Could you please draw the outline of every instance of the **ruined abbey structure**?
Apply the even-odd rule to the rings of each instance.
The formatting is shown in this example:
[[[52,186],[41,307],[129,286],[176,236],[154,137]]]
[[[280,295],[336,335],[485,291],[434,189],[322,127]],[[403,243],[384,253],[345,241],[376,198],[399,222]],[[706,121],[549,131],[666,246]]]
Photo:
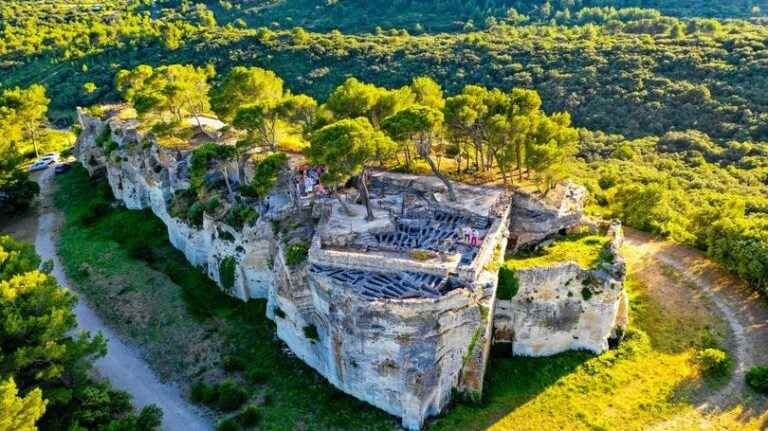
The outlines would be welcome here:
[[[115,111],[97,118],[80,111],[81,130],[76,155],[91,174],[105,174],[116,198],[130,209],[150,208],[167,226],[171,242],[227,292],[243,300],[266,298],[268,317],[276,323],[277,334],[295,354],[341,390],[401,418],[405,429],[420,430],[426,418],[439,414],[456,393],[479,398],[491,346],[496,343],[516,355],[543,356],[578,348],[600,353],[609,348],[609,341],[620,338],[627,321],[627,307],[623,284],[626,271],[619,250],[622,238],[620,225],[605,227],[611,238],[603,252],[609,256],[595,268],[583,268],[573,261],[516,271],[518,290],[509,297],[497,297],[498,272],[507,250],[529,248],[582,224],[583,188],[563,184],[542,198],[521,192],[456,184],[457,201],[450,201],[442,183],[435,178],[379,172],[372,175],[369,186],[375,214],[374,221],[366,221],[354,195],[346,197],[353,214],[344,211],[336,199],[306,197],[296,190],[292,176],[300,162],[294,158],[267,199],[250,200],[237,195],[236,185],[249,182],[253,169],[239,169],[236,162],[225,171],[228,195],[217,208],[206,211],[199,225],[172,214],[177,196],[190,188],[190,148],[169,148],[158,144],[152,135],[139,132],[137,120],[121,120]],[[258,219],[233,227],[223,215],[236,202],[256,210]],[[290,262],[288,249],[300,242],[309,246],[308,257],[300,263]],[[461,233],[470,230],[480,239],[469,245]],[[111,149],[97,141],[108,133],[111,140]],[[214,182],[221,169],[206,177]]]

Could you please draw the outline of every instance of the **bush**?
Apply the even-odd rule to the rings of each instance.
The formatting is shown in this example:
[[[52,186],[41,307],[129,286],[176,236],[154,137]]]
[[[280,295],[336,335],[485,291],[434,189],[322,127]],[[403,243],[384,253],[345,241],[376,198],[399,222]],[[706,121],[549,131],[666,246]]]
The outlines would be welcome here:
[[[150,405],[142,409],[137,419],[137,430],[152,430],[157,429],[161,426],[163,414],[163,412],[160,408],[155,405]]]
[[[191,393],[191,400],[196,403],[201,404],[206,404],[208,405],[216,402],[218,398],[218,395],[215,388],[203,382],[197,382],[192,386]]]
[[[267,382],[268,373],[260,368],[250,368],[247,373],[247,377],[248,381],[254,384],[261,384]]]
[[[111,209],[110,203],[102,199],[98,199],[89,203],[88,205],[78,219],[79,223],[84,226],[91,226],[95,224],[109,213]]]
[[[409,254],[412,259],[419,261],[426,261],[437,257],[437,254],[431,251],[427,250],[422,250],[412,250]]]
[[[253,405],[248,405],[238,417],[239,422],[244,426],[250,427],[256,425],[259,419],[259,409]]]
[[[768,394],[768,365],[763,367],[752,367],[746,375],[746,381],[749,386],[756,391],[761,393]]]
[[[272,190],[278,178],[279,172],[287,165],[288,159],[286,154],[279,152],[271,155],[267,157],[256,166],[253,178],[252,183],[241,187],[241,195],[249,197],[266,197]]]
[[[219,276],[222,286],[226,292],[231,292],[234,287],[235,279],[235,273],[237,262],[235,258],[231,256],[228,256],[221,261],[219,265]]]
[[[243,371],[245,367],[244,361],[240,357],[232,356],[227,356],[223,362],[223,367],[226,372],[230,373],[239,371]]]
[[[234,411],[241,407],[247,398],[247,393],[237,383],[230,381],[222,383],[217,386],[218,398],[217,407],[223,411]]]
[[[199,227],[203,225],[204,214],[206,208],[204,203],[200,202],[194,202],[189,208],[186,214],[186,219],[192,226]]]
[[[293,244],[289,246],[286,250],[285,254],[286,264],[290,267],[294,267],[299,265],[305,262],[308,256],[309,246],[303,243],[301,244]]]
[[[233,418],[229,418],[219,423],[217,427],[217,431],[237,431],[241,429],[240,425]]]
[[[704,374],[711,377],[723,377],[729,374],[733,364],[727,352],[717,349],[709,348],[700,352],[697,357],[698,361],[702,368]]]
[[[319,340],[319,334],[315,325],[308,325],[303,328],[303,331],[306,338],[313,341]]]
[[[515,271],[506,267],[501,267],[498,275],[499,281],[498,279],[497,299],[504,300],[510,300],[516,296],[519,290],[519,282],[516,276]]]
[[[259,215],[256,211],[249,207],[244,205],[239,205],[230,209],[226,217],[225,222],[234,228],[239,231],[242,230],[245,225],[249,225],[259,219]]]

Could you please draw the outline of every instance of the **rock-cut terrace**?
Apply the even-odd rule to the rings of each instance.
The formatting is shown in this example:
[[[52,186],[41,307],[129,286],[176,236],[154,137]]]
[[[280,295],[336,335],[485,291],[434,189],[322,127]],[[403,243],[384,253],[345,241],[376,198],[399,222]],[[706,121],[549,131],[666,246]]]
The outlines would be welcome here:
[[[440,181],[408,175],[388,173],[374,173],[369,188],[376,219],[366,222],[358,216],[353,219],[339,208],[332,212],[321,230],[320,241],[315,248],[334,253],[315,258],[309,270],[313,273],[324,275],[348,287],[368,299],[390,299],[437,298],[466,284],[459,275],[460,270],[470,270],[479,264],[478,257],[496,220],[501,216],[499,211],[509,204],[501,189],[456,184],[456,201],[449,201]]]

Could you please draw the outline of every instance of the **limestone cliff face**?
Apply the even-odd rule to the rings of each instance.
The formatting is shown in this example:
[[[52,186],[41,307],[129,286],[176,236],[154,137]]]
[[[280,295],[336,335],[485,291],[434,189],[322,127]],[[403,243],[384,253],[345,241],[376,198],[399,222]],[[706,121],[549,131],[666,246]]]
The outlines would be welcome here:
[[[114,195],[119,200],[129,209],[149,209],[167,225],[170,242],[186,256],[190,263],[205,270],[212,279],[225,289],[221,279],[221,263],[226,259],[235,259],[234,284],[228,288],[228,293],[243,300],[254,298],[266,298],[268,290],[273,285],[274,277],[271,264],[275,251],[275,238],[268,218],[261,218],[252,225],[246,225],[239,231],[230,226],[207,215],[203,217],[202,227],[194,226],[170,214],[170,204],[174,193],[190,188],[185,172],[190,153],[158,146],[151,135],[145,136],[136,131],[136,120],[123,121],[113,116],[103,121],[80,111],[79,116],[83,131],[78,139],[76,156],[92,174],[105,173]],[[111,139],[118,147],[110,152],[98,145],[97,138],[108,126],[111,131]]]
[[[599,354],[609,349],[609,340],[613,337],[620,337],[627,325],[627,298],[623,286],[626,271],[624,261],[619,252],[623,237],[620,225],[614,225],[608,230],[613,240],[606,246],[603,261],[596,269],[585,269],[573,262],[566,262],[547,267],[539,267],[515,271],[520,289],[511,300],[497,300],[495,318],[495,342],[500,343],[511,343],[513,354],[525,356],[546,356],[570,350],[588,350]]]
[[[554,190],[546,201],[518,192],[510,203],[478,188],[456,185],[466,199],[448,203],[442,183],[433,178],[400,175],[385,179],[390,186],[402,191],[380,199],[376,222],[366,223],[361,217],[328,219],[334,204],[320,201],[310,208],[291,191],[291,179],[283,179],[268,199],[258,220],[237,229],[226,224],[220,214],[205,214],[199,227],[172,215],[173,196],[190,188],[189,175],[190,151],[161,147],[151,135],[142,135],[135,120],[123,120],[113,113],[101,118],[78,112],[83,131],[76,146],[76,156],[92,175],[105,175],[116,198],[130,209],[150,209],[167,227],[171,243],[185,254],[190,263],[203,269],[227,293],[240,299],[267,298],[267,317],[275,321],[278,336],[299,357],[339,389],[399,417],[407,430],[420,429],[426,419],[443,411],[456,391],[479,399],[492,342],[511,343],[515,354],[541,356],[578,348],[601,353],[626,324],[626,297],[623,292],[624,266],[619,252],[621,232],[618,226],[612,228],[612,261],[590,271],[569,263],[517,272],[520,290],[512,300],[497,300],[498,268],[510,240],[515,248],[529,246],[579,222],[584,190],[571,185]],[[483,243],[464,259],[460,252],[444,253],[433,259],[420,260],[389,251],[352,250],[343,248],[366,235],[387,235],[399,229],[391,210],[420,200],[445,209],[441,217],[459,217],[484,231]],[[301,211],[310,212],[313,236],[308,262],[292,267],[285,262],[285,238],[273,231],[272,223]],[[410,281],[436,280],[430,295],[418,297],[409,292],[398,297],[373,297],[360,294],[358,274],[348,284],[333,276],[341,271],[364,273],[389,291],[388,282],[406,274]],[[106,149],[100,138],[106,129],[116,146]],[[234,266],[231,283],[221,277]],[[443,231],[442,242],[456,229]],[[383,208],[390,198],[399,204]],[[236,164],[226,171],[237,175]]]
[[[544,196],[538,196],[518,191],[513,194],[512,207],[512,214],[510,220],[510,247],[515,250],[527,248],[560,232],[580,223],[583,216],[584,201],[587,193],[586,188],[567,182],[559,184]]]
[[[279,257],[276,263],[278,271],[286,276],[278,281],[276,289],[270,294],[269,313],[276,323],[279,337],[284,340],[294,353],[340,389],[403,419],[403,426],[408,429],[420,429],[426,418],[440,413],[450,401],[452,390],[458,387],[463,368],[472,349],[483,349],[475,334],[489,326],[489,314],[482,311],[483,303],[470,289],[459,289],[438,300],[420,299],[401,301],[371,301],[361,298],[356,292],[340,286],[331,279],[320,275],[293,277],[294,272],[287,268],[280,270],[284,262]]]

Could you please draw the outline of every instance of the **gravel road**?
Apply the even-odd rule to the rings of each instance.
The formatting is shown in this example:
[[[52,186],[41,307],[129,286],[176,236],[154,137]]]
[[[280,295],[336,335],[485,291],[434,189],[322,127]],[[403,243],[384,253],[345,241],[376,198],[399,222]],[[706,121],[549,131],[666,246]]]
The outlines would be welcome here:
[[[179,389],[171,384],[161,382],[137,350],[124,342],[110,329],[88,305],[82,296],[75,309],[80,328],[95,334],[101,332],[108,340],[108,354],[95,362],[95,369],[100,375],[110,380],[113,386],[129,393],[133,398],[133,404],[139,408],[153,403],[163,410],[163,429],[171,431],[197,431],[212,430],[213,426],[207,418],[197,409],[181,396]],[[69,284],[57,255],[55,247],[59,223],[59,217],[51,204],[51,185],[53,170],[49,169],[38,178],[41,189],[41,204],[37,235],[35,241],[36,250],[43,260],[52,260],[54,264],[53,274],[61,285],[69,290]]]

